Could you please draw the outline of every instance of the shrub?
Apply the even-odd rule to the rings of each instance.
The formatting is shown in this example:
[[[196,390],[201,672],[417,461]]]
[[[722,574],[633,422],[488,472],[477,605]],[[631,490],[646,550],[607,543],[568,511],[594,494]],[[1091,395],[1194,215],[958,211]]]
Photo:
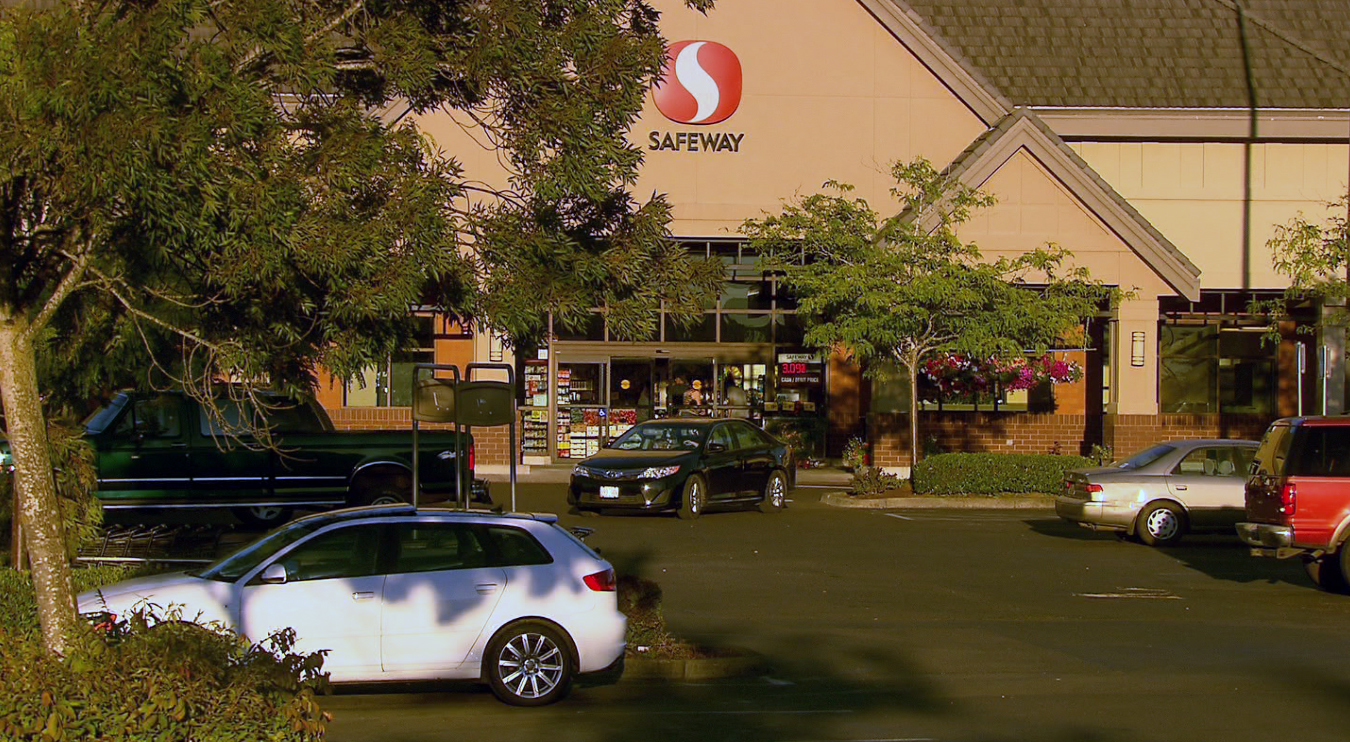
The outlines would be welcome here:
[[[850,488],[855,495],[864,496],[874,496],[901,486],[901,480],[898,476],[888,473],[877,467],[863,466],[853,469],[850,481]]]
[[[1089,459],[1077,456],[979,453],[957,453],[933,456],[922,460],[913,470],[913,480],[916,493],[943,495],[991,495],[1003,493],[1056,493],[1061,491],[1066,471],[1093,465]]]
[[[35,638],[39,630],[35,599],[30,575],[26,572],[0,567],[0,634],[25,636]],[[96,566],[72,570],[73,587],[77,594],[90,589],[122,580],[155,572],[155,568],[119,566]]]
[[[842,452],[843,465],[847,469],[854,471],[869,464],[866,443],[863,439],[855,437],[848,440]]]
[[[46,652],[38,636],[31,589],[21,589],[28,575],[0,569],[0,615],[7,624],[0,632],[0,740],[35,740],[269,740],[302,742],[323,739],[327,720],[315,697],[326,689],[321,653],[298,655],[291,652],[295,636],[289,629],[253,645],[227,629],[181,621],[173,611],[161,616],[142,611],[123,617],[106,633],[84,626],[64,659]],[[110,571],[76,570],[78,587],[106,581]]]

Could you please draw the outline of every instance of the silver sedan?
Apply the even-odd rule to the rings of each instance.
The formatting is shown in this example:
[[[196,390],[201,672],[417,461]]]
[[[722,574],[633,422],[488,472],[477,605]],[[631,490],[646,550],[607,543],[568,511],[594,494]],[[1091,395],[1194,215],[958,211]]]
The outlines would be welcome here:
[[[1066,477],[1064,493],[1056,498],[1056,512],[1060,517],[1092,529],[1115,530],[1154,546],[1173,546],[1189,531],[1232,531],[1245,512],[1244,489],[1246,476],[1258,442],[1241,440],[1182,440],[1159,443],[1107,467],[1073,470]]]

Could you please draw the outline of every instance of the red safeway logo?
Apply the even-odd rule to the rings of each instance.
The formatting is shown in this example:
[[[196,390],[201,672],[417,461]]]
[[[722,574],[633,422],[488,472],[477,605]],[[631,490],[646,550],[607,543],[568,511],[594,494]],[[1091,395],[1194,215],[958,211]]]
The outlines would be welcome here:
[[[662,78],[653,89],[653,97],[658,110],[672,121],[687,124],[714,124],[726,120],[736,111],[742,95],[742,70],[737,56],[726,46],[711,41],[681,41],[670,46]]]

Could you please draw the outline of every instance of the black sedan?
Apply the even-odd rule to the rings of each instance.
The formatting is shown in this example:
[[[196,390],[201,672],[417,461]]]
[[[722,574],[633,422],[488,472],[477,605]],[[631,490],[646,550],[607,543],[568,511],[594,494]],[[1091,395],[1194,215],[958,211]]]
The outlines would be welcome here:
[[[641,422],[610,443],[606,449],[576,465],[572,474],[567,500],[578,512],[619,511],[675,511],[682,519],[698,518],[707,508],[755,504],[766,513],[783,509],[794,476],[789,446],[754,425],[737,419],[670,418]]]

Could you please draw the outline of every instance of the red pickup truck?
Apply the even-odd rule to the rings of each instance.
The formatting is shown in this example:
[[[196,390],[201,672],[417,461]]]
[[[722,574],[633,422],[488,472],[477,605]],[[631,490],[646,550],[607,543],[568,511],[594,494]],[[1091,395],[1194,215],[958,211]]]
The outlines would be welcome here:
[[[1318,585],[1333,592],[1350,592],[1350,548],[1345,547],[1350,534],[1350,416],[1291,418],[1277,420],[1268,428],[1256,453],[1245,491],[1246,519],[1237,525],[1238,534],[1255,555],[1281,558],[1300,557],[1306,564],[1310,575]]]

